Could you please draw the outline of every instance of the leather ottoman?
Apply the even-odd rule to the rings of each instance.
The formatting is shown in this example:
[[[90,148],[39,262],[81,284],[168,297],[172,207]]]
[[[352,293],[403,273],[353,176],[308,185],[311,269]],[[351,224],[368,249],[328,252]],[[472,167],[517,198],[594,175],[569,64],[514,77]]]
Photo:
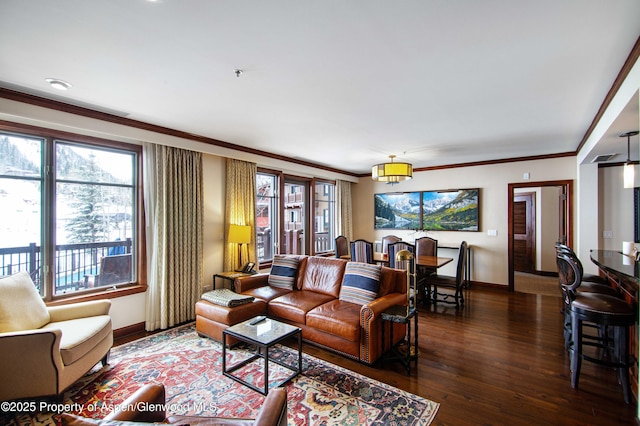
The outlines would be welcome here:
[[[259,315],[265,315],[267,311],[267,303],[259,299],[255,299],[250,303],[231,307],[219,305],[204,300],[200,300],[195,304],[196,312],[196,329],[199,335],[209,337],[219,342],[222,342],[222,332],[228,327]],[[231,346],[239,341],[228,335],[227,342]]]

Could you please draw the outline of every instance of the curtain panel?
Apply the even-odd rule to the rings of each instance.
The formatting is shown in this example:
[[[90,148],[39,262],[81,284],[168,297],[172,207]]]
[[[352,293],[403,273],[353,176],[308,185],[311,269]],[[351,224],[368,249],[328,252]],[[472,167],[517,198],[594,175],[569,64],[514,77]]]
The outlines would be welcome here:
[[[202,154],[182,149],[152,144],[145,144],[143,150],[145,209],[147,228],[147,272],[148,278],[146,328],[149,331],[166,328],[195,319],[195,304],[200,296],[203,279],[203,203]]]
[[[226,158],[226,187],[225,210],[225,241],[228,241],[228,234],[230,225],[249,225],[251,229],[251,243],[241,245],[226,242],[223,266],[225,271],[233,271],[242,267],[241,262],[256,262],[257,257],[256,250],[255,219],[256,187],[257,164],[228,158]]]
[[[345,236],[349,242],[353,240],[352,204],[351,187],[351,183],[347,181],[337,180],[336,185],[337,194],[336,198],[337,202],[337,234]]]

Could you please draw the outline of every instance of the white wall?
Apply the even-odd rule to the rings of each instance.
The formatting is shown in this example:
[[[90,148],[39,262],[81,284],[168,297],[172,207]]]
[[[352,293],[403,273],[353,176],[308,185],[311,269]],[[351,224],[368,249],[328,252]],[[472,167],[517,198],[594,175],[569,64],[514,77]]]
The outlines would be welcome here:
[[[463,239],[473,246],[472,267],[474,281],[504,285],[508,285],[508,184],[534,181],[571,180],[576,179],[576,163],[575,156],[551,159],[519,162],[420,172],[414,172],[413,179],[392,186],[372,181],[370,177],[364,177],[352,188],[354,211],[354,238],[362,238],[373,241],[380,240],[385,234],[394,234],[409,240],[422,235],[414,235],[411,231],[381,230],[374,230],[374,206],[373,195],[376,193],[455,189],[460,188],[480,188],[480,232],[462,232],[440,231],[427,233],[439,240],[439,245],[443,243],[458,243]],[[444,274],[455,274],[451,263],[440,272]],[[497,230],[497,236],[487,236],[487,230]],[[530,180],[524,180],[522,175],[526,172],[530,173]],[[439,251],[443,256],[447,253]]]
[[[599,234],[599,247],[602,249],[622,251],[622,241],[634,241],[634,193],[633,189],[627,189],[623,188],[622,166],[619,167],[609,167],[598,169],[600,204],[602,206],[598,224]],[[604,232],[611,232],[612,238],[605,238]]]
[[[537,270],[547,272],[556,272],[555,244],[559,238],[559,228],[560,224],[559,219],[560,214],[559,209],[559,198],[562,193],[561,188],[557,187],[542,187],[540,190],[540,200],[537,204],[538,214],[539,219],[538,224],[538,233],[539,239],[537,249],[538,253],[537,260]]]

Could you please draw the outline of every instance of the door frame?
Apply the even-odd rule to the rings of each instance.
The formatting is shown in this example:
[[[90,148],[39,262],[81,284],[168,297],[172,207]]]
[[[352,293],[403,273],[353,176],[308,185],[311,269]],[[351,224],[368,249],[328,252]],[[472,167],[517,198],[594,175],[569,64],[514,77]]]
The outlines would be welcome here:
[[[508,292],[514,292],[515,281],[514,266],[513,243],[514,234],[513,229],[513,217],[514,195],[516,188],[551,187],[564,186],[566,195],[566,218],[563,219],[566,225],[567,245],[572,246],[573,230],[573,180],[556,180],[554,181],[522,182],[508,184]]]

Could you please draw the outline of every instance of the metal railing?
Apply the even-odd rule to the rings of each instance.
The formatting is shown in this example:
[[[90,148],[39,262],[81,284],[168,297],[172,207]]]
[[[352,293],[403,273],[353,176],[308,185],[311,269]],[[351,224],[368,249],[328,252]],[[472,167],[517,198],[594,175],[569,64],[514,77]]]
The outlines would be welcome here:
[[[86,275],[98,275],[101,258],[109,255],[131,253],[132,247],[132,239],[121,240],[105,242],[56,245],[54,262],[55,268],[55,294],[78,290],[84,286]],[[22,270],[29,272],[34,283],[39,291],[41,290],[42,250],[36,243],[31,243],[27,246],[4,248],[0,248],[0,275],[10,275]]]

